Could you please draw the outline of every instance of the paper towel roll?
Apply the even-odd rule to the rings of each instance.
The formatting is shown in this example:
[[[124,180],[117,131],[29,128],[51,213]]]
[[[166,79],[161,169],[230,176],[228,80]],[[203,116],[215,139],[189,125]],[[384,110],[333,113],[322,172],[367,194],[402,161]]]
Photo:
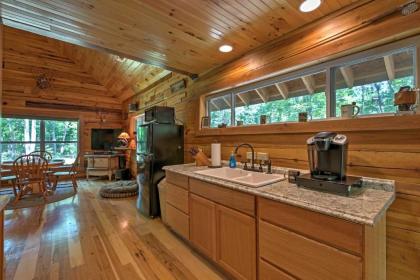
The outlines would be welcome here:
[[[212,143],[211,146],[211,163],[213,167],[216,167],[221,166],[221,144],[219,143]]]

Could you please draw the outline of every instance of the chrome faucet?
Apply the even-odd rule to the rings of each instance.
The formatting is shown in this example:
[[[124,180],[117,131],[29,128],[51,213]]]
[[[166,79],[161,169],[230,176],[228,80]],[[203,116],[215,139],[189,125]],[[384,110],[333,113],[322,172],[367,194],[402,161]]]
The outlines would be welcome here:
[[[253,146],[247,143],[244,143],[237,146],[236,147],[234,151],[234,154],[237,155],[237,152],[240,147],[249,147],[251,149],[252,155],[251,162],[251,166],[250,170],[255,171],[259,171],[259,170],[255,168],[255,159],[254,150]],[[245,162],[244,169],[246,170],[248,169],[246,164]]]

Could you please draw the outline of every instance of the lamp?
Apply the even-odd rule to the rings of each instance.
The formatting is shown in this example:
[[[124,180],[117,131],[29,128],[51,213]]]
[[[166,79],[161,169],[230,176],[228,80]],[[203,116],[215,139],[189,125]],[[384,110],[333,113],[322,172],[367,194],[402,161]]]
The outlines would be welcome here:
[[[124,148],[128,147],[129,141],[131,137],[130,136],[127,132],[123,132],[117,137],[118,139],[118,145],[120,148]]]

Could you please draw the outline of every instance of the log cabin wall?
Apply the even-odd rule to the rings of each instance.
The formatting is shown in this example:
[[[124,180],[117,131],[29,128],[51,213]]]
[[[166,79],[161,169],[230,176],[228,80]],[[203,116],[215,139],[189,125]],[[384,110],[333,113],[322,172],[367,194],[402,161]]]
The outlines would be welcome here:
[[[277,132],[273,129],[265,130],[257,127],[237,135],[228,129],[224,130],[215,129],[213,133],[206,133],[199,130],[199,120],[203,112],[201,97],[209,93],[235,87],[247,82],[276,74],[288,72],[297,68],[314,64],[334,58],[357,52],[420,33],[420,21],[419,12],[404,18],[396,13],[392,13],[383,18],[376,17],[387,10],[390,1],[362,1],[361,5],[344,12],[337,13],[314,24],[305,27],[289,35],[284,39],[275,41],[223,66],[210,71],[194,82],[182,75],[175,75],[125,102],[124,111],[129,103],[140,102],[142,109],[138,112],[128,114],[126,125],[133,131],[135,117],[151,105],[165,105],[175,107],[178,119],[185,123],[185,150],[193,146],[199,146],[209,155],[211,142],[216,141],[222,143],[222,158],[226,160],[236,144],[246,142],[256,146],[256,151],[267,152],[275,165],[298,168],[308,168],[305,140],[314,134],[317,127],[310,128],[310,123],[299,131],[284,133],[291,126],[285,125]],[[349,174],[397,180],[397,198],[387,215],[387,279],[418,279],[420,272],[420,118],[416,116],[405,119],[393,118],[389,123],[387,119],[369,120],[342,120],[329,126],[345,133],[350,139],[348,170]],[[170,85],[181,79],[187,79],[187,89],[177,93],[171,93]],[[192,162],[191,157],[185,152],[185,162]]]
[[[90,150],[91,128],[122,128],[121,101],[111,95],[108,89],[104,86],[64,51],[69,46],[58,41],[5,26],[4,31],[4,49],[3,71],[2,110],[2,116],[19,116],[36,117],[78,119],[80,123],[80,131],[79,148],[82,153]],[[51,87],[43,90],[36,87],[36,77],[44,73],[51,77]]]

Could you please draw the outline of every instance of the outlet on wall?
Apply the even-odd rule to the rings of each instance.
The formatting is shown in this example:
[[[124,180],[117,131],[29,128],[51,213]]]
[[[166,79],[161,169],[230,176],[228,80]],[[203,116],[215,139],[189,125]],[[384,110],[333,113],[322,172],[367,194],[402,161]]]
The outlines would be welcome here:
[[[260,160],[267,161],[269,159],[268,154],[269,153],[255,152],[254,153],[255,160]],[[247,152],[247,159],[250,160],[252,159],[252,152]]]
[[[250,160],[252,159],[252,152],[247,152],[247,159]],[[254,153],[254,157],[256,160],[257,156],[257,154],[255,151]]]
[[[269,159],[268,154],[269,153],[264,153],[258,152],[257,155],[256,159],[259,160],[267,161]]]

